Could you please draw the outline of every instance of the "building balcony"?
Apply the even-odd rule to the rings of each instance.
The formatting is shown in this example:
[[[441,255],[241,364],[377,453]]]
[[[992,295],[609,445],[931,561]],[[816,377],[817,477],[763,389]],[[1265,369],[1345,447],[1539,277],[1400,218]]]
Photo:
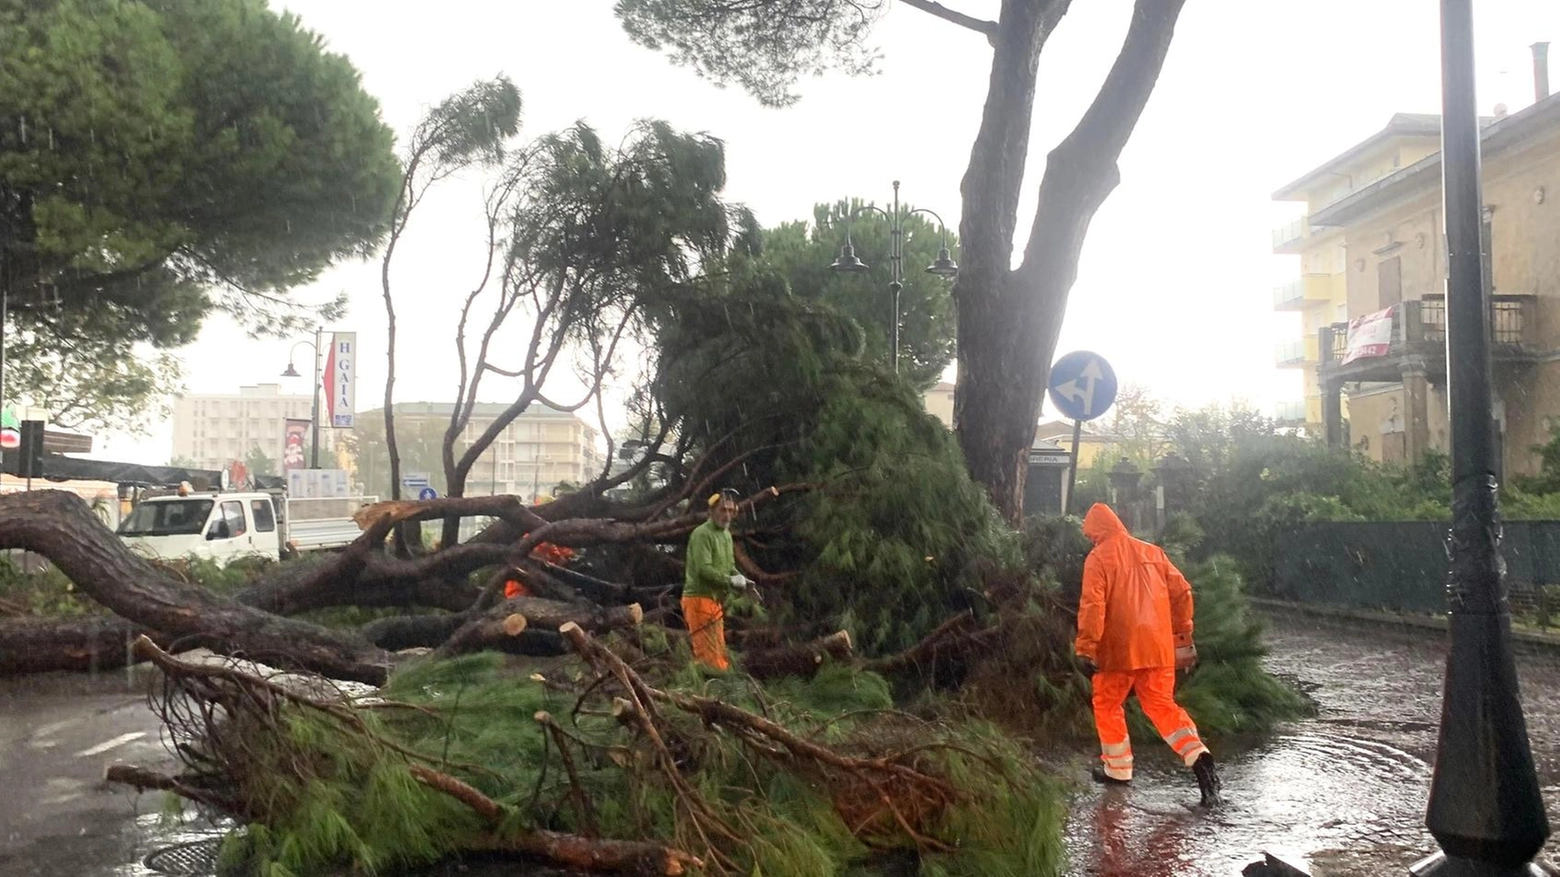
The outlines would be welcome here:
[[[1300,368],[1316,364],[1318,360],[1318,338],[1312,337],[1306,337],[1283,342],[1276,345],[1275,352],[1275,364],[1280,368]]]
[[[1424,367],[1431,382],[1444,382],[1446,367],[1446,302],[1443,294],[1431,294],[1417,300],[1406,301],[1393,308],[1389,341],[1385,353],[1344,363],[1348,353],[1348,323],[1337,323],[1321,328],[1317,334],[1320,353],[1319,378],[1329,382],[1396,382],[1401,380],[1405,367]],[[1517,363],[1533,361],[1538,352],[1536,295],[1492,295],[1490,306],[1491,356],[1497,362]]]
[[[1280,425],[1289,426],[1299,426],[1308,422],[1309,406],[1306,399],[1285,401],[1277,403],[1274,410],[1274,418]]]
[[[1310,229],[1307,217],[1300,217],[1272,230],[1272,245],[1274,253],[1289,254],[1299,253],[1310,233]]]
[[[1314,304],[1323,304],[1332,301],[1336,279],[1341,281],[1341,276],[1318,273],[1307,273],[1289,282],[1273,288],[1273,308],[1278,311],[1297,311],[1302,310]]]

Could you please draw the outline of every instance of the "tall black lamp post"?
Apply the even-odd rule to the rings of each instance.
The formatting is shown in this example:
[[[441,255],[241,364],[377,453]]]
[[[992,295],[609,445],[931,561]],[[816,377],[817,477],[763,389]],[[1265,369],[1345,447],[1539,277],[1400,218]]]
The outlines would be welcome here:
[[[1453,485],[1448,584],[1450,638],[1438,748],[1426,823],[1443,852],[1414,865],[1409,872],[1417,877],[1510,877],[1545,874],[1533,861],[1550,834],[1521,706],[1511,639],[1511,623],[1501,559],[1489,341],[1489,291],[1483,281],[1481,159],[1474,75],[1471,0],[1441,0],[1443,94],[1442,149],[1444,208],[1448,246],[1447,351]]]
[[[846,240],[839,257],[831,266],[836,272],[857,273],[867,271],[869,266],[857,257],[850,235],[850,223],[864,211],[877,211],[888,220],[890,232],[889,254],[891,277],[889,286],[892,296],[891,360],[894,371],[898,374],[900,322],[900,297],[903,286],[903,242],[906,220],[913,214],[924,213],[937,219],[942,237],[942,243],[934,263],[926,268],[926,272],[946,278],[957,276],[958,268],[947,245],[946,226],[941,217],[932,210],[921,208],[902,211],[899,200],[900,181],[893,182],[894,197],[892,213],[874,205],[864,205],[853,210],[845,219]]]
[[[314,342],[299,341],[289,350],[289,361],[286,369],[280,376],[296,378],[301,376],[294,366],[294,354],[299,346],[310,346],[314,354],[313,388],[311,422],[311,439],[312,445],[310,469],[319,468],[321,366],[319,353],[322,329],[317,327]]]

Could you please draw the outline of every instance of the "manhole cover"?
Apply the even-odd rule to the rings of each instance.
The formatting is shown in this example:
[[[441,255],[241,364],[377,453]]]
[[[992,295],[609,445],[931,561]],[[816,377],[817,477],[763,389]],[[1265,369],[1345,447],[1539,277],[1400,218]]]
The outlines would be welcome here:
[[[186,842],[162,848],[151,853],[144,861],[145,867],[162,874],[190,877],[207,877],[216,873],[222,838],[218,837]]]

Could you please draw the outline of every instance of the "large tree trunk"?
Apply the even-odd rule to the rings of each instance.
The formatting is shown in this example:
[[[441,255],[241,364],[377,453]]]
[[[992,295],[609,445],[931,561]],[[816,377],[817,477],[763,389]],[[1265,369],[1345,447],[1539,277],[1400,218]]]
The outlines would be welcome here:
[[[486,595],[467,580],[469,574],[484,567],[519,565],[560,593],[587,593],[601,608],[537,599],[518,607],[534,628],[556,627],[571,620],[596,631],[639,623],[639,608],[616,605],[650,599],[654,607],[667,603],[666,588],[636,589],[532,561],[527,554],[539,539],[570,546],[682,540],[704,517],[698,514],[628,522],[602,518],[544,521],[511,496],[380,503],[357,514],[365,533],[346,550],[313,563],[286,564],[229,599],[172,579],[161,568],[129,551],[74,495],[52,490],[0,497],[0,548],[24,548],[48,557],[85,594],[121,617],[70,620],[8,619],[0,622],[0,674],[63,670],[111,669],[126,664],[126,645],[143,632],[169,648],[207,647],[290,668],[303,668],[346,679],[377,682],[385,677],[389,649],[440,645],[467,622],[499,604],[497,591]],[[393,527],[451,515],[484,514],[501,518],[481,539],[411,560],[386,557],[382,543]],[[441,608],[456,613],[439,620],[399,619],[354,635],[279,616],[340,605]],[[550,631],[529,630],[497,645],[526,654],[557,654],[562,645]],[[743,503],[752,506],[808,485],[789,485],[760,492]],[[502,543],[524,531],[532,538]]]
[[[958,310],[958,371],[954,425],[972,476],[986,487],[995,506],[1011,523],[1021,521],[1027,460],[1052,357],[1087,229],[1096,211],[1119,181],[1118,159],[1158,79],[1184,0],[1138,0],[1121,52],[1094,101],[1072,133],[1050,153],[1040,191],[1039,203],[1021,266],[1010,269],[1018,198],[1022,189],[1040,49],[1069,4],[1067,0],[1004,0],[986,106],[963,185],[963,207],[960,230],[962,271],[954,292]]]
[[[105,526],[76,494],[49,490],[0,496],[0,549],[27,549],[49,558],[79,589],[121,617],[191,645],[204,645],[228,653],[241,651],[254,660],[315,671],[334,678],[380,684],[386,678],[389,656],[358,637],[264,612],[218,596],[202,588],[177,582],[131,551]]]
[[[96,672],[120,668],[131,662],[129,650],[131,643],[140,635],[150,636],[164,648],[169,647],[169,638],[121,618],[57,619],[20,618],[0,620],[0,676],[52,671]]]

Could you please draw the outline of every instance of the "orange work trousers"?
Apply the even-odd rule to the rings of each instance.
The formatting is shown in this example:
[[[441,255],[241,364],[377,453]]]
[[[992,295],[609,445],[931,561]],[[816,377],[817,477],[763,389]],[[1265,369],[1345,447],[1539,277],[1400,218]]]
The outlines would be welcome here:
[[[730,666],[727,656],[724,635],[724,617],[722,605],[711,597],[685,597],[681,601],[685,623],[689,632],[694,659],[711,668],[722,671],[728,670]]]
[[[1208,752],[1188,714],[1174,700],[1175,672],[1173,666],[1125,671],[1100,671],[1093,676],[1093,706],[1106,774],[1116,780],[1132,779],[1133,760],[1124,707],[1127,696],[1135,692],[1144,712],[1166,742],[1189,767],[1202,755]]]

